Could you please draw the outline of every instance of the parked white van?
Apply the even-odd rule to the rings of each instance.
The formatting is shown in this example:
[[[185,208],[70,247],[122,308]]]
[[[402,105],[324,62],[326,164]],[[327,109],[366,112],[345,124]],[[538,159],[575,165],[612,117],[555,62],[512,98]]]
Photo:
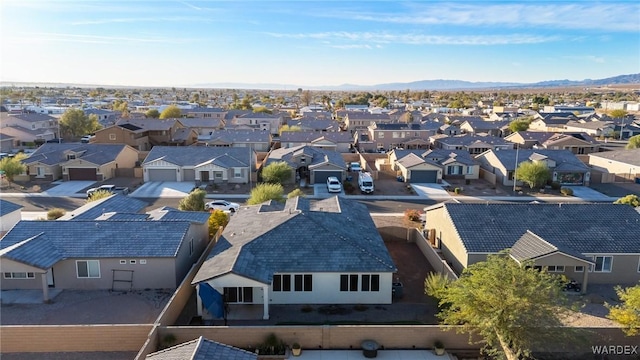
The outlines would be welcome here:
[[[359,175],[358,180],[358,184],[360,189],[362,193],[373,193],[374,191],[374,185],[373,180],[370,173],[368,172],[360,172]]]

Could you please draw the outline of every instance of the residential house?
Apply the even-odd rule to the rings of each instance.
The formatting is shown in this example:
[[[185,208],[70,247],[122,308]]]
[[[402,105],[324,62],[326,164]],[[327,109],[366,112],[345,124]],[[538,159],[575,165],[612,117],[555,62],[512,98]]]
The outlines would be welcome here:
[[[237,360],[258,360],[258,354],[254,353],[238,348],[210,340],[200,336],[199,338],[148,354],[146,360]]]
[[[166,217],[141,219],[141,214],[122,214],[115,219],[63,221],[20,221],[0,240],[0,270],[3,274],[0,285],[3,289],[42,289],[44,300],[48,301],[48,288],[94,290],[173,289],[177,287],[205,249],[209,241],[208,224],[209,213],[203,212],[183,212],[172,210],[165,213],[175,213]]]
[[[14,137],[16,141],[22,146],[29,144],[37,143],[41,144],[49,140],[59,138],[59,130],[58,119],[50,115],[34,113],[16,113],[0,112],[0,132],[6,136]]]
[[[450,136],[440,136],[432,137],[434,149],[455,150],[465,150],[472,154],[480,154],[488,150],[504,150],[513,149],[514,145],[502,138],[486,135],[480,135],[460,134],[462,135]]]
[[[194,108],[182,110],[182,112],[187,118],[191,118],[212,119],[218,121],[216,122],[224,123],[224,119],[227,111],[221,108],[196,107],[198,108]]]
[[[166,146],[155,146],[149,153],[142,163],[144,182],[157,182],[161,181],[178,182],[186,182],[191,181],[197,184],[205,183],[236,183],[243,184],[248,183],[256,160],[255,150],[245,147],[229,147],[197,146],[184,147]]]
[[[549,113],[559,112],[563,113],[584,114],[588,114],[595,113],[595,108],[590,106],[569,106],[553,105],[548,106],[544,106],[544,112]]]
[[[260,306],[264,309],[262,319],[269,319],[269,305],[282,304],[390,304],[392,300],[392,289],[393,275],[397,269],[366,207],[362,203],[337,196],[321,200],[312,200],[301,197],[290,198],[284,204],[274,201],[252,206],[242,206],[226,227],[222,235],[193,279],[192,284],[196,285],[198,294],[198,314],[207,319],[216,317],[207,310],[215,306],[214,302],[224,302],[230,306],[230,312],[237,304]]]
[[[222,118],[200,117],[196,117],[192,118],[182,118],[178,121],[188,129],[195,131],[197,138],[198,143],[205,142],[211,140],[213,133],[220,130],[224,129],[224,121]]]
[[[483,133],[492,136],[499,137],[503,137],[503,132],[502,127],[509,124],[502,121],[486,121],[480,117],[479,119],[474,117],[473,119],[463,120],[459,127],[463,133],[475,134],[479,134]]]
[[[129,219],[134,218],[133,214],[137,214],[142,217],[141,220],[146,220],[147,216],[139,213],[150,204],[133,197],[130,197],[119,194],[113,194],[113,195],[89,202],[72,211],[67,212],[56,220],[61,221],[92,220],[102,220],[110,218],[119,217],[124,214]]]
[[[630,206],[598,203],[590,204],[494,204],[443,203],[425,208],[425,230],[431,235],[432,244],[441,250],[444,257],[459,274],[471,264],[486,260],[487,254],[494,254],[511,248],[511,255],[518,261],[530,260],[547,271],[563,275],[582,283],[582,290],[586,291],[587,283],[598,284],[637,284],[640,279],[639,263],[640,243],[637,238],[640,231],[640,214]]]
[[[308,145],[301,145],[296,147],[273,149],[265,159],[261,167],[263,168],[274,162],[285,162],[291,166],[295,175],[290,178],[290,182],[295,180],[304,179],[308,180],[308,184],[322,184],[331,176],[335,176],[342,182],[346,177],[347,167],[341,153],[334,151]]]
[[[608,137],[613,134],[615,125],[613,123],[606,121],[591,121],[583,122],[573,121],[569,121],[564,125],[565,131],[582,132],[586,133],[592,136],[601,136]]]
[[[200,144],[205,144],[206,146],[221,147],[247,147],[257,152],[267,152],[271,147],[272,139],[272,135],[269,131],[263,130],[244,130],[227,129],[223,130],[219,130],[212,133],[209,140],[200,142]]]
[[[389,162],[392,170],[396,171],[396,173],[402,181],[410,183],[438,183],[442,182],[443,172],[441,164],[438,164],[422,157],[424,150],[400,150],[396,149],[391,151],[388,155]]]
[[[441,124],[433,122],[428,123],[376,123],[368,127],[368,135],[369,142],[360,142],[355,145],[362,151],[367,151],[388,150],[396,148],[413,149],[428,149],[429,145],[429,136],[434,135]]]
[[[535,147],[533,146],[540,146],[546,141],[550,138],[558,134],[558,133],[538,131],[519,131],[503,137],[505,138],[503,139],[512,143],[517,144],[517,147],[521,149],[530,149]]]
[[[113,126],[97,131],[91,142],[102,144],[126,144],[141,151],[149,151],[153,145],[191,145],[197,141],[197,133],[183,130],[177,131],[186,127],[178,119],[121,119]]]
[[[577,119],[572,113],[571,116],[567,117],[555,116],[549,116],[542,118],[534,120],[529,124],[528,131],[561,132],[565,131],[565,126],[568,122]],[[571,130],[580,132],[581,130]]]
[[[114,125],[121,115],[121,113],[117,111],[106,110],[102,109],[91,108],[83,109],[86,116],[96,115],[99,123],[104,127],[108,127]]]
[[[353,132],[359,130],[365,130],[370,126],[374,124],[387,124],[392,122],[388,114],[373,114],[363,111],[349,111],[344,114],[344,121],[346,129]]]
[[[0,152],[6,153],[10,153],[14,150],[14,146],[19,146],[19,140],[17,145],[16,143],[16,139],[12,136],[0,132]]]
[[[248,113],[240,114],[233,117],[233,118],[230,122],[226,122],[226,128],[231,129],[251,129],[264,131],[268,131],[273,135],[278,135],[280,127],[283,123],[283,115],[275,115],[262,112],[250,112]]]
[[[520,131],[505,137],[505,140],[515,143],[521,149],[541,148],[553,150],[570,150],[572,153],[581,155],[599,151],[600,147],[600,143],[586,133],[574,133],[570,132],[556,133],[546,132]]]
[[[470,180],[479,178],[480,167],[479,164],[467,150],[450,150],[436,149],[434,150],[428,150],[420,155],[424,159],[440,166],[442,170],[442,175],[444,179],[452,179],[461,178]]]
[[[589,155],[589,165],[595,169],[604,173],[613,175],[610,181],[604,181],[602,182],[621,181],[636,181],[637,183],[640,176],[640,149],[631,149],[591,153]]]
[[[459,135],[461,132],[460,128],[456,126],[453,126],[449,124],[444,124],[439,127],[437,132],[439,133],[437,134],[443,134],[447,136],[452,136]]]
[[[560,183],[562,185],[588,185],[590,181],[590,169],[569,150],[525,149],[518,149],[514,150],[502,150],[498,151],[490,150],[476,156],[476,160],[480,162],[481,168],[488,172],[496,176],[496,182],[505,186],[512,186],[516,168],[523,162],[538,162],[545,163],[552,173],[552,181]],[[524,184],[518,180],[517,185]]]
[[[22,216],[21,212],[22,206],[6,200],[0,199],[0,237],[3,235],[21,220]]]
[[[60,179],[67,180],[84,180],[103,181],[118,176],[118,169],[133,169],[138,161],[138,151],[128,145],[120,144],[105,144],[55,143],[46,143],[41,146],[27,158],[21,160],[27,167],[27,173],[32,181],[39,180],[54,181]]]
[[[353,147],[354,138],[350,132],[327,132],[305,131],[285,131],[280,134],[279,141],[281,147],[288,148],[306,145],[342,153],[349,153]]]

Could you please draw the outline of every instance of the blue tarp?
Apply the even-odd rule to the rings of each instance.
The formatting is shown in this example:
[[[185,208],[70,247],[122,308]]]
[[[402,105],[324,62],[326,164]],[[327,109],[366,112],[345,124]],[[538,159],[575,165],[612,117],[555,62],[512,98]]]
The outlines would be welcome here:
[[[215,318],[219,319],[223,318],[224,314],[224,303],[222,294],[221,294],[207,283],[199,283],[199,295],[202,301],[203,305],[211,315]]]

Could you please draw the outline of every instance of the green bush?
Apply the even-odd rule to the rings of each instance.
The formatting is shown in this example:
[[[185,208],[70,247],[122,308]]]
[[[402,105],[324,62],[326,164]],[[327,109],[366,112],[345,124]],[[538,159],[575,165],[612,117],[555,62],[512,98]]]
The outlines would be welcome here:
[[[454,189],[454,193],[456,194],[460,194],[461,192],[461,188],[457,187]]]
[[[573,194],[573,190],[570,188],[566,187],[562,187],[560,191],[563,195],[568,196],[572,196]]]
[[[560,183],[554,181],[554,182],[551,183],[551,188],[554,190],[560,190],[561,188],[561,187]]]
[[[247,201],[247,205],[254,205],[262,203],[271,200],[282,202],[284,200],[283,196],[284,190],[281,184],[277,184],[263,183],[258,185],[252,190],[249,198]]]
[[[287,198],[293,198],[298,196],[302,197],[306,197],[306,195],[301,189],[297,188],[296,188],[287,195]]]
[[[59,208],[53,208],[47,212],[47,220],[55,220],[63,216],[67,212],[63,209]]]

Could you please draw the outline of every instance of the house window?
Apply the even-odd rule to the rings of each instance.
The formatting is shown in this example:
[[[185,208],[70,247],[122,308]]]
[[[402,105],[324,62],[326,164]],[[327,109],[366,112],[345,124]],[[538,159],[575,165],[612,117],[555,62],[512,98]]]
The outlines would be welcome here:
[[[147,260],[146,259],[142,259],[138,262],[142,265],[146,265],[147,264]]]
[[[594,272],[611,272],[612,268],[612,257],[610,256],[595,256],[594,259],[595,263]]]
[[[575,267],[574,271],[577,272],[583,272],[584,270],[584,266],[575,266]]]
[[[273,291],[280,292],[280,291],[284,292],[288,292],[291,291],[291,275],[287,274],[276,274],[275,276],[274,274],[273,285]]]
[[[310,274],[296,274],[298,275],[294,275],[294,291],[312,291],[312,275]]]
[[[221,179],[223,176],[222,172],[217,171],[215,172],[214,173],[215,178],[217,178]]]
[[[400,137],[400,133],[398,132],[393,132],[392,134],[392,138],[398,138]]]
[[[552,266],[548,266],[547,269],[548,272],[563,272],[565,271],[565,267],[560,265],[550,265]]]
[[[109,140],[114,141],[116,140],[116,134],[111,133],[110,135],[109,133]]]
[[[514,171],[508,171],[507,176],[508,174],[508,180],[512,181],[514,178]]]
[[[474,172],[473,168],[472,166],[468,166],[467,169],[467,174],[473,174]]]
[[[128,262],[131,264],[136,264],[136,260],[134,259],[133,259]]]
[[[370,275],[366,274],[368,275],[362,275],[362,291],[379,291],[379,275],[375,274],[374,275]]]
[[[379,139],[383,139],[384,137],[384,132],[378,132],[378,137]]]
[[[99,260],[76,260],[77,276],[79,278],[100,278],[100,267]]]
[[[358,291],[358,275],[341,275],[340,280],[340,291],[349,291],[353,292]]]
[[[74,154],[68,154],[67,156],[67,160],[69,160],[76,159],[76,155]]]
[[[242,169],[238,168],[234,168],[234,177],[237,178],[241,178],[242,176]]]
[[[125,260],[121,260],[118,262],[122,265],[126,264],[128,262]]]
[[[223,289],[225,302],[230,303],[253,303],[253,287],[226,287]]]
[[[4,278],[7,279],[31,279],[35,278],[35,274],[32,272],[5,272],[4,274]]]

